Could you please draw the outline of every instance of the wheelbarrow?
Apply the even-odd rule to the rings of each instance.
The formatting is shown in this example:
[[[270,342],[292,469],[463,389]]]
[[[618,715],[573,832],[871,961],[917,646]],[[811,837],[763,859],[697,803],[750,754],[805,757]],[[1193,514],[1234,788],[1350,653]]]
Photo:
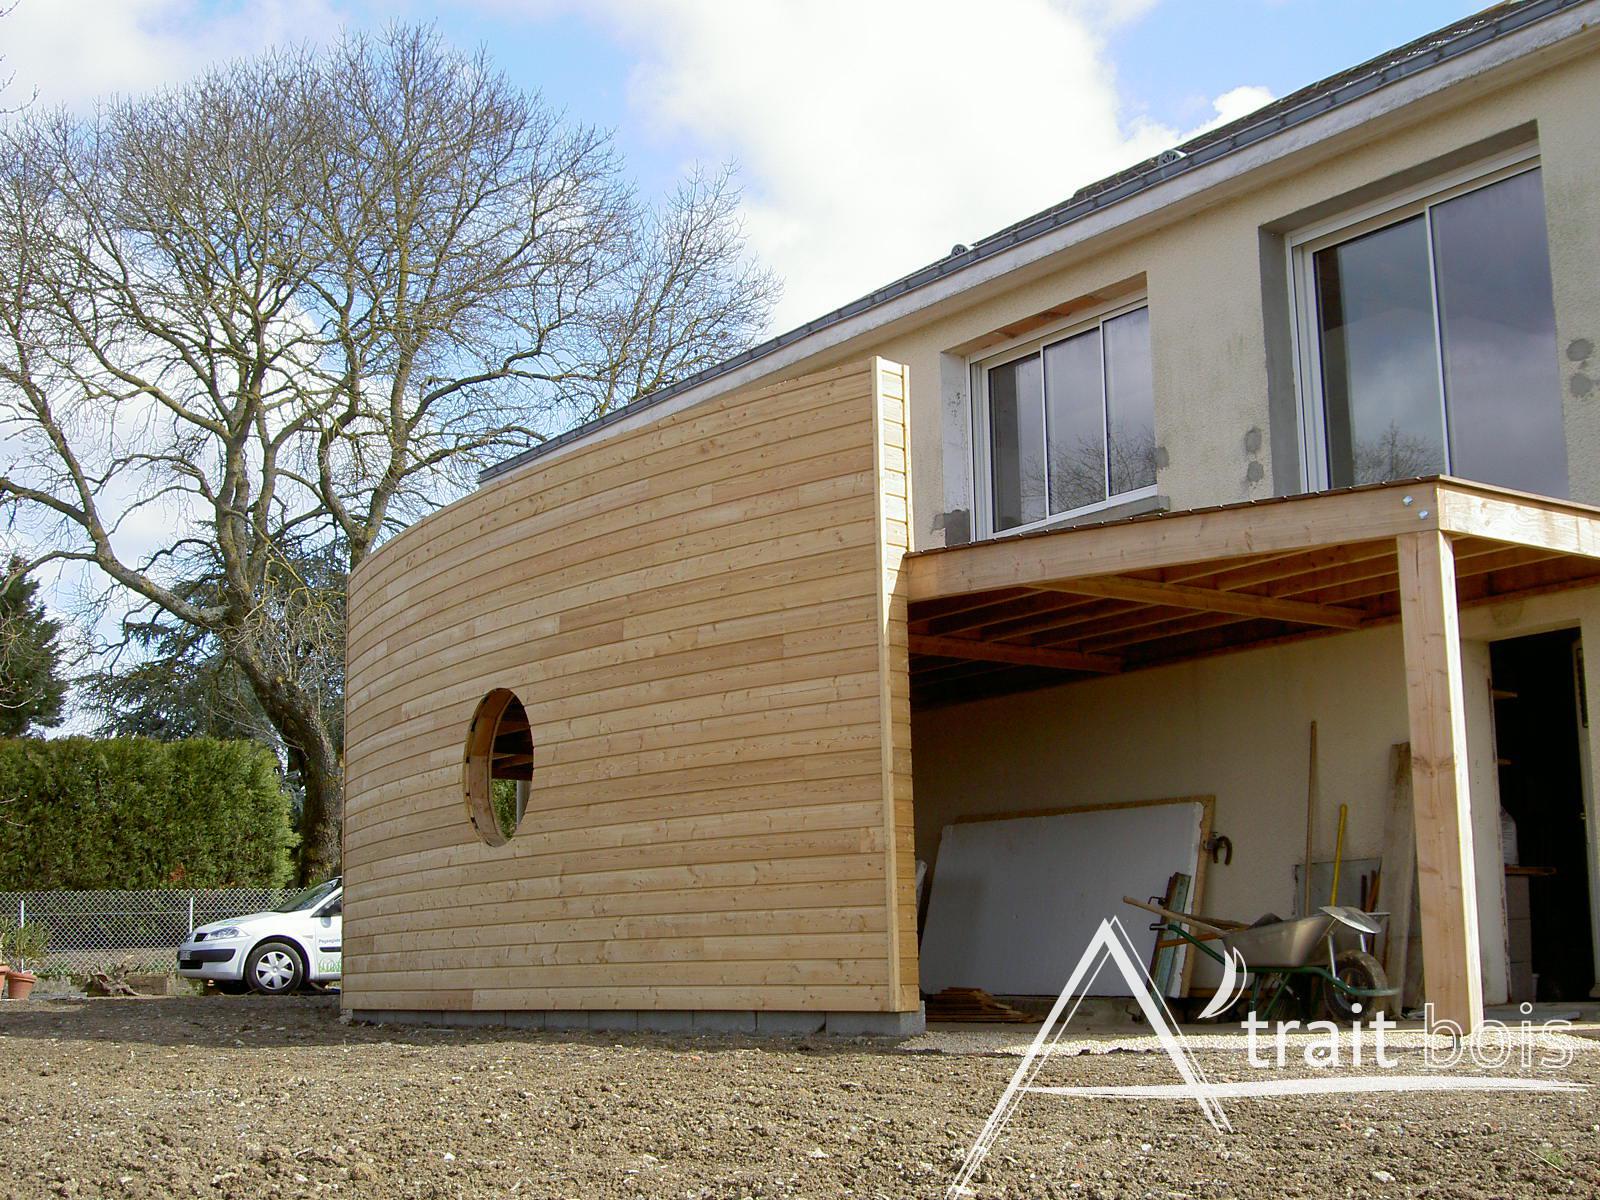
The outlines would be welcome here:
[[[1159,945],[1190,944],[1223,967],[1224,979],[1219,995],[1232,994],[1240,985],[1241,972],[1249,974],[1248,1008],[1264,1021],[1294,1008],[1302,1018],[1320,1012],[1334,1022],[1345,1023],[1388,1010],[1400,990],[1390,985],[1382,965],[1372,953],[1370,939],[1380,934],[1382,926],[1369,914],[1350,906],[1325,906],[1309,916],[1287,920],[1266,917],[1252,925],[1210,917],[1191,916],[1126,896],[1125,902],[1163,918],[1153,928],[1176,939]],[[1342,929],[1355,932],[1357,947],[1339,950],[1335,937]]]

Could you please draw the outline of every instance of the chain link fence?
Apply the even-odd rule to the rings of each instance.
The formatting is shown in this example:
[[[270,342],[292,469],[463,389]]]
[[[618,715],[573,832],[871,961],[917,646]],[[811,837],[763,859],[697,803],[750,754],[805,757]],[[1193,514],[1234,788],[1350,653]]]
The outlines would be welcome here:
[[[48,939],[45,956],[34,968],[46,974],[63,974],[122,965],[136,971],[166,971],[174,968],[176,948],[193,928],[212,922],[275,908],[300,889],[236,888],[228,889],[173,889],[129,891],[0,892],[0,930],[13,924],[35,924],[45,929]]]

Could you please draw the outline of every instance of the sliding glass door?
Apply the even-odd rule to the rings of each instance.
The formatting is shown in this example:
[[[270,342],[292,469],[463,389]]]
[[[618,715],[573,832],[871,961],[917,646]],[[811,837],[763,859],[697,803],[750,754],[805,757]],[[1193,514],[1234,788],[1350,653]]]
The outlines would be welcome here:
[[[1535,167],[1413,206],[1346,237],[1327,236],[1305,246],[1300,279],[1308,281],[1312,311],[1304,325],[1312,332],[1310,384],[1321,453],[1312,463],[1326,474],[1311,486],[1350,486],[1442,472],[1547,496],[1565,496],[1568,488],[1559,376],[1540,170]]]

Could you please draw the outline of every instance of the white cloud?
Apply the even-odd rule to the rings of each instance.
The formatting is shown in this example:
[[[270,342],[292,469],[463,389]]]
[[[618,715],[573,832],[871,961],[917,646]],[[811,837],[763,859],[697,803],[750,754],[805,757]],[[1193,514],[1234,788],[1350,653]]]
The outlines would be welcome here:
[[[1139,16],[1154,0],[993,0],[979,9],[958,0],[811,0],[746,0],[735,7],[718,0],[596,0],[583,11],[600,14],[638,57],[630,93],[636,109],[664,135],[686,136],[706,154],[734,158],[742,167],[749,235],[755,252],[785,278],[788,290],[776,321],[781,328],[801,323],[983,235],[1064,199],[1078,187],[1176,143],[1180,131],[1146,121],[1125,122],[1102,31]],[[1259,89],[1236,89],[1217,101],[1218,118],[1262,97]],[[548,12],[550,3],[502,3],[496,7]]]
[[[0,53],[5,59],[0,75],[14,76],[4,103],[15,106],[37,91],[39,103],[83,109],[110,92],[135,92],[184,80],[212,63],[255,52],[268,46],[328,36],[337,31],[341,22],[330,0],[260,0],[223,9],[194,0],[21,0],[0,22]]]
[[[1246,85],[1233,88],[1211,101],[1217,115],[1215,119],[1202,128],[1209,129],[1231,122],[1256,110],[1271,102],[1275,98],[1269,89],[1254,85]]]
[[[1062,0],[1063,7],[1069,12],[1102,29],[1111,29],[1134,22],[1156,7],[1160,0]]]
[[[1160,0],[995,0],[979,8],[963,0],[595,0],[478,0],[490,12],[540,17],[565,9],[603,22],[637,58],[629,94],[641,122],[706,159],[733,158],[742,167],[749,235],[755,252],[788,281],[778,326],[801,323],[983,235],[1066,198],[1075,188],[1182,140],[1179,129],[1127,117],[1104,41],[1110,31],[1144,16]],[[341,25],[340,0],[262,0],[223,7],[196,0],[23,0],[0,23],[0,51],[15,79],[5,100],[13,104],[38,87],[41,103],[84,107],[110,91],[137,91],[184,79],[210,63],[296,40],[331,37]],[[1264,88],[1238,87],[1215,98],[1213,127],[1271,99]]]

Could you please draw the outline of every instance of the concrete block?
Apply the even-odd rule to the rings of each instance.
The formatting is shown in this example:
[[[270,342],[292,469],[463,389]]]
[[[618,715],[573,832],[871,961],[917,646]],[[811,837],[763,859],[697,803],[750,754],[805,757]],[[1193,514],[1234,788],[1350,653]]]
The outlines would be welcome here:
[[[758,1010],[756,1014],[756,1031],[758,1035],[786,1037],[805,1036],[821,1032],[826,1024],[826,1014],[822,1012],[772,1011]]]
[[[1532,1002],[1535,998],[1534,981],[1530,964],[1525,963],[1511,963],[1508,968],[1509,982],[1509,999],[1511,1003]]]
[[[445,1023],[444,1019],[448,1014],[439,1011],[425,1010],[374,1010],[357,1019],[369,1020],[374,1023],[389,1025],[438,1027]]]
[[[460,1010],[443,1013],[443,1024],[456,1028],[496,1028],[505,1026],[507,1013],[503,1010]]]
[[[553,1010],[546,1013],[545,1028],[551,1030],[581,1030],[590,1028],[590,1012],[578,1010]]]
[[[697,1011],[693,1013],[693,1032],[698,1033],[718,1033],[722,1034],[751,1033],[756,1032],[756,1015],[754,1011],[742,1010],[728,1011]]]
[[[821,1033],[845,1037],[909,1037],[925,1030],[924,1013],[880,1013],[725,1010],[713,1011],[645,1010],[349,1010],[351,1020],[374,1024],[418,1027],[545,1029],[553,1031],[593,1030],[611,1032],[643,1031],[656,1033],[741,1034],[773,1037],[800,1037]]]
[[[1508,875],[1505,880],[1506,913],[1508,921],[1527,920],[1531,917],[1530,896],[1530,877],[1523,875]]]
[[[637,1030],[645,1032],[673,1034],[683,1034],[692,1032],[694,1013],[686,1010],[640,1010],[637,1014]]]
[[[1509,947],[1509,957],[1512,962],[1531,962],[1532,954],[1532,943],[1531,920],[1512,918],[1507,921],[1507,931]]]
[[[919,1006],[918,1011],[887,1013],[846,1012],[829,1012],[826,1018],[826,1032],[832,1036],[857,1037],[889,1037],[902,1038],[924,1033],[926,1026],[924,1010]]]

